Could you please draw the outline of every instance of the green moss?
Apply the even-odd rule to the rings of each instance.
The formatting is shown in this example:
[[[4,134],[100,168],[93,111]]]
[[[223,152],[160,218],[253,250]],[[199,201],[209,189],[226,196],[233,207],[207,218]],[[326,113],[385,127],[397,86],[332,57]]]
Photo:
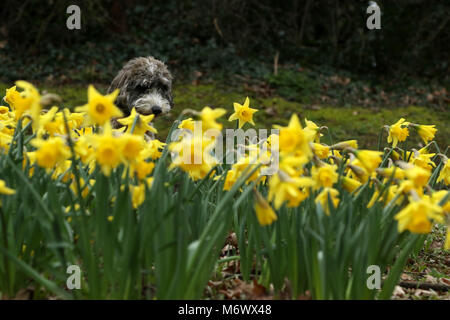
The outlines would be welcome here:
[[[301,119],[307,118],[315,122],[319,125],[329,127],[334,141],[350,139],[357,139],[363,148],[373,148],[377,146],[379,133],[383,125],[395,123],[399,118],[404,117],[409,121],[424,124],[435,124],[438,129],[436,140],[443,150],[447,147],[450,130],[448,124],[450,119],[447,113],[438,111],[434,109],[418,106],[379,109],[365,108],[356,106],[343,108],[334,106],[311,106],[277,97],[264,98],[256,96],[254,92],[247,91],[242,88],[235,88],[222,84],[211,83],[198,85],[186,84],[177,84],[174,90],[174,101],[175,107],[169,115],[157,118],[154,123],[158,131],[158,138],[164,140],[172,123],[184,109],[200,110],[207,105],[213,108],[219,107],[228,110],[227,115],[220,120],[227,128],[234,128],[234,124],[228,122],[227,118],[233,111],[233,102],[243,103],[246,96],[250,97],[252,107],[259,109],[254,118],[257,128],[271,128],[273,124],[286,125],[293,113],[297,113]],[[39,90],[57,93],[62,97],[64,106],[71,108],[86,103],[87,99],[87,87],[71,86],[48,87],[42,86]],[[412,128],[408,141],[409,145],[416,144],[421,141]],[[11,85],[0,84],[0,93],[4,93],[5,89]],[[106,86],[96,86],[102,93],[106,93]],[[328,135],[324,134],[323,141],[329,143]],[[385,133],[382,142],[387,141]]]

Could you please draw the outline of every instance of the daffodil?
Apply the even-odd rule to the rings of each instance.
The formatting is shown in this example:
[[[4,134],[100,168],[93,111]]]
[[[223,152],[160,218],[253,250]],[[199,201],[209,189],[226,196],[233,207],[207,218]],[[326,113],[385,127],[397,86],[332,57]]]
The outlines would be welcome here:
[[[188,119],[183,120],[178,127],[180,129],[184,129],[188,130],[192,132],[194,132],[194,120],[192,118],[188,118]]]
[[[258,164],[257,165],[256,159],[252,158],[249,157],[251,156],[244,156],[246,157],[241,157],[232,167],[232,168],[236,173],[237,176],[241,176],[244,172],[248,173],[254,169]],[[251,176],[247,178],[246,182],[247,184],[258,179],[260,173],[260,169],[256,169]]]
[[[430,232],[432,225],[430,219],[442,220],[441,214],[442,212],[442,208],[432,202],[430,198],[424,196],[419,200],[415,201],[413,200],[403,209],[394,217],[398,222],[398,231],[403,232],[404,230],[408,230],[414,233],[419,233],[421,234]]]
[[[408,165],[405,169],[405,174],[406,178],[413,182],[415,188],[421,188],[425,186],[427,184],[431,174],[430,172],[420,167],[412,165]]]
[[[366,183],[369,179],[369,178],[376,174],[376,172],[374,172],[370,174],[369,173],[363,166],[361,162],[357,158],[346,165],[347,168],[351,170],[348,171],[348,176],[354,178],[355,178],[361,182]]]
[[[130,162],[132,162],[136,161],[138,156],[143,148],[144,148],[144,144],[145,142],[143,136],[125,133],[121,136],[117,138],[121,140],[122,148],[122,150],[124,158]]]
[[[116,121],[125,126],[127,126],[126,132],[129,133],[133,133],[135,135],[144,135],[148,131],[156,134],[157,130],[149,124],[153,120],[155,115],[151,114],[146,116],[137,113],[135,108],[133,108],[129,116]],[[134,127],[133,132],[131,132],[133,127],[133,123],[135,123]]]
[[[0,179],[0,194],[9,195],[11,195],[15,193],[15,190],[8,187],[6,185],[5,181]]]
[[[12,136],[8,134],[4,134],[3,132],[0,132],[0,154],[1,154],[3,150],[5,152],[9,151],[10,145],[12,141]]]
[[[68,181],[73,179],[74,175],[72,171],[70,170],[72,165],[72,161],[70,160],[64,160],[66,161],[61,161],[56,164],[54,169],[52,173],[52,179],[57,180],[55,179],[59,179],[63,182],[68,182]]]
[[[406,122],[404,118],[402,118],[394,124],[389,127],[388,143],[392,143],[394,148],[397,146],[398,142],[400,142],[405,141],[409,134],[409,131],[407,127],[401,127],[404,126],[408,126],[410,122]]]
[[[79,137],[75,143],[74,149],[75,153],[80,159],[82,163],[87,164],[93,159],[94,155],[94,148],[92,147],[91,140],[89,136],[90,135],[84,135],[80,137]]]
[[[447,225],[446,239],[444,245],[444,250],[450,250],[450,226]]]
[[[76,110],[78,112],[84,112],[87,114],[88,118],[87,124],[92,124],[103,125],[108,122],[114,117],[122,117],[122,113],[119,108],[115,106],[114,102],[119,93],[119,89],[117,89],[113,92],[107,95],[103,96],[95,89],[93,85],[89,85],[88,90],[88,104],[81,107],[77,107]]]
[[[48,170],[53,168],[59,163],[63,162],[70,157],[70,150],[61,137],[51,137],[47,140],[37,139],[32,140],[31,144],[39,149],[36,152],[36,161],[39,166],[48,169]]]
[[[221,130],[223,126],[219,123],[217,123],[216,119],[222,116],[226,113],[226,110],[222,108],[217,108],[213,109],[209,108],[211,107],[205,106],[200,113],[200,117],[202,122],[202,127],[204,131],[211,129]]]
[[[281,170],[279,170],[278,173],[270,177],[269,182],[269,188],[268,199],[271,203],[273,201],[275,208],[279,209],[286,200],[288,202],[287,205],[289,207],[295,207],[299,205],[308,195],[302,188],[314,186],[314,182],[311,178],[307,177],[291,177],[285,173]]]
[[[333,184],[337,182],[338,178],[337,167],[336,165],[325,164],[325,163],[318,167],[313,165],[311,175],[315,183],[315,187],[318,189],[321,187],[329,188],[333,186]]]
[[[336,208],[338,206],[339,202],[340,201],[338,197],[339,195],[339,191],[333,188],[324,188],[318,195],[315,200],[316,203],[321,205],[321,206],[326,214],[328,215],[330,214],[329,199],[330,197],[332,205]]]
[[[105,176],[109,176],[112,170],[118,166],[122,162],[124,158],[123,153],[124,141],[112,135],[112,131],[109,123],[106,123],[103,134],[101,135],[93,135],[89,137],[94,147],[95,151],[94,155],[97,162],[100,166],[102,171]]]
[[[382,152],[375,151],[369,150],[361,150],[356,152],[357,157],[360,161],[362,165],[368,172],[370,175],[378,167],[382,160],[381,157]]]
[[[231,189],[231,188],[237,180],[238,179],[238,175],[235,170],[228,170],[226,175],[224,183],[223,190],[227,191]]]
[[[383,202],[385,206],[386,205],[388,204],[397,197],[396,204],[399,205],[402,203],[403,199],[402,193],[400,189],[397,185],[391,185],[383,196],[380,197],[380,192],[378,189],[374,191],[372,197],[367,205],[367,208],[371,208],[375,203],[378,199],[378,202]]]
[[[85,180],[82,178],[80,178],[79,182],[80,184],[81,196],[84,198],[88,195],[91,188],[95,183],[95,180],[90,178],[89,183],[90,184],[86,184]],[[73,180],[70,186],[71,189],[75,195],[78,195],[78,189],[76,180]]]
[[[5,101],[9,104],[11,108],[15,109],[15,102],[21,99],[20,92],[17,91],[16,86],[14,86],[6,90],[6,94],[4,98]]]
[[[16,81],[17,87],[24,89],[20,94],[20,98],[16,96],[14,100],[14,105],[16,121],[20,118],[25,114],[30,115],[33,121],[32,125],[34,130],[37,130],[39,126],[39,122],[40,114],[42,108],[40,103],[41,97],[38,91],[31,83],[24,81]]]
[[[152,162],[148,162],[142,159],[139,159],[132,167],[139,180],[143,180],[144,179],[153,171],[155,164]]]
[[[450,160],[449,162],[447,158],[445,158],[444,163],[437,179],[437,182],[443,181],[446,185],[450,185]]]
[[[162,153],[161,149],[162,150],[166,144],[156,139],[154,139],[149,141],[144,145],[144,149],[141,152],[141,156],[145,159],[151,158],[149,159],[154,160],[161,158]]]
[[[235,112],[230,116],[228,120],[231,121],[238,120],[239,122],[239,128],[242,128],[243,125],[248,122],[254,125],[253,118],[253,114],[257,112],[258,111],[257,109],[253,109],[249,107],[250,102],[248,97],[247,97],[243,105],[240,104],[235,102],[233,105],[234,106],[234,110]]]
[[[327,158],[329,153],[330,149],[329,147],[318,143],[314,143],[313,146],[314,153],[319,159],[323,159]]]
[[[358,189],[362,184],[357,180],[349,177],[343,176],[342,177],[342,185],[345,190],[351,193],[352,193]]]
[[[277,216],[274,211],[266,200],[257,192],[255,192],[256,196],[256,199],[254,207],[258,221],[261,226],[264,226],[272,224],[273,222],[277,220]]]
[[[319,144],[320,142],[320,138],[322,135],[320,132],[320,127],[316,125],[313,121],[308,120],[305,118],[306,127],[303,129],[306,131],[310,131],[314,138],[315,143]]]
[[[296,114],[293,114],[289,122],[288,126],[284,127],[280,126],[273,126],[279,130],[279,147],[281,152],[291,153],[298,152],[305,157],[309,157],[313,154],[309,143],[313,140],[313,136],[310,131],[304,131]]]
[[[347,140],[335,144],[330,147],[334,150],[342,150],[347,148],[358,149],[358,145],[357,140]]]
[[[195,136],[185,136],[181,141],[173,142],[169,145],[169,150],[174,152],[174,158],[170,167],[171,170],[176,167],[180,167],[184,171],[188,173],[190,177],[194,180],[202,179],[212,168],[218,161],[210,154],[210,150],[214,147],[214,140]]]
[[[424,153],[420,153],[414,152],[414,156],[410,157],[410,161],[411,163],[424,169],[429,171],[433,168],[436,167],[435,163],[430,159],[435,156],[435,153],[426,154]]]
[[[145,184],[141,184],[137,186],[131,186],[130,189],[132,197],[132,204],[134,209],[136,209],[144,202],[145,198]]]
[[[450,198],[449,193],[450,191],[446,190],[441,190],[439,191],[435,191],[431,196],[432,201],[436,204],[440,205],[442,207],[445,214],[450,214]],[[445,199],[446,199],[444,203],[441,202]]]
[[[417,128],[418,133],[422,139],[426,144],[430,141],[434,139],[435,133],[437,132],[437,128],[436,130],[435,125],[419,125]]]
[[[379,168],[376,170],[377,172],[378,173],[384,177],[389,178],[393,175],[394,175],[394,178],[397,179],[401,180],[405,179],[405,171],[399,167],[393,166],[389,168]]]

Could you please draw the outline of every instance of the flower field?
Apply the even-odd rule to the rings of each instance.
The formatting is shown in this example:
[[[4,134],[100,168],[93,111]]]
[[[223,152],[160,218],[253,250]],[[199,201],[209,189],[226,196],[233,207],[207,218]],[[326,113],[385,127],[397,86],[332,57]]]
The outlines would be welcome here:
[[[273,292],[275,298],[287,295],[294,300],[306,294],[313,299],[390,299],[409,256],[421,250],[426,236],[436,224],[448,227],[444,250],[450,250],[450,163],[447,158],[448,148],[442,151],[434,140],[437,129],[434,125],[413,123],[403,119],[380,128],[377,150],[360,149],[357,140],[333,141],[328,128],[292,114],[286,126],[274,126],[275,133],[238,143],[222,157],[238,154],[234,162],[225,162],[217,156],[218,134],[230,129],[253,128],[253,115],[259,111],[248,98],[227,109],[205,107],[200,111],[184,110],[173,124],[165,142],[149,138],[156,130],[152,125],[155,116],[137,114],[134,109],[126,118],[114,104],[118,91],[104,96],[90,85],[86,104],[70,110],[60,104],[56,95],[42,94],[28,82],[18,81],[14,87],[7,89],[0,111],[0,298],[11,298],[32,285],[35,299],[201,299],[210,280],[230,261],[235,262],[237,276],[244,281],[253,281]],[[76,265],[82,271],[78,289],[68,288],[68,267]],[[370,280],[372,267],[380,268],[382,281]],[[420,137],[423,146],[408,145],[410,136]],[[223,116],[229,120],[229,129],[216,121]],[[123,127],[116,129],[109,123],[115,117]],[[224,247],[230,248],[224,256]]]

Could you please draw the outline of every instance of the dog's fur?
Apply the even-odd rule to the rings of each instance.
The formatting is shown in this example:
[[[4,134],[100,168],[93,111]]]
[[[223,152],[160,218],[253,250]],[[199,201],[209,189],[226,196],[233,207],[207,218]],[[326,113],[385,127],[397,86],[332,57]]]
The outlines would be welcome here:
[[[131,60],[126,63],[113,80],[108,90],[109,94],[116,89],[120,89],[120,92],[115,102],[117,106],[121,109],[125,117],[129,115],[134,106],[137,112],[143,115],[155,114],[155,116],[169,112],[173,108],[172,85],[173,78],[164,63],[152,57],[139,57]],[[117,121],[113,121],[114,127],[120,127]]]

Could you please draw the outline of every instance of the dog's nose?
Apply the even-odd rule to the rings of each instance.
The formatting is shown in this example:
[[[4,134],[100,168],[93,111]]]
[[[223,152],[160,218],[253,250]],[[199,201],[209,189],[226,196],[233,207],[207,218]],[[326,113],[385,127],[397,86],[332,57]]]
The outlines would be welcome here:
[[[162,111],[162,110],[160,106],[154,105],[156,106],[152,106],[151,110],[153,114],[157,115],[163,112]]]

